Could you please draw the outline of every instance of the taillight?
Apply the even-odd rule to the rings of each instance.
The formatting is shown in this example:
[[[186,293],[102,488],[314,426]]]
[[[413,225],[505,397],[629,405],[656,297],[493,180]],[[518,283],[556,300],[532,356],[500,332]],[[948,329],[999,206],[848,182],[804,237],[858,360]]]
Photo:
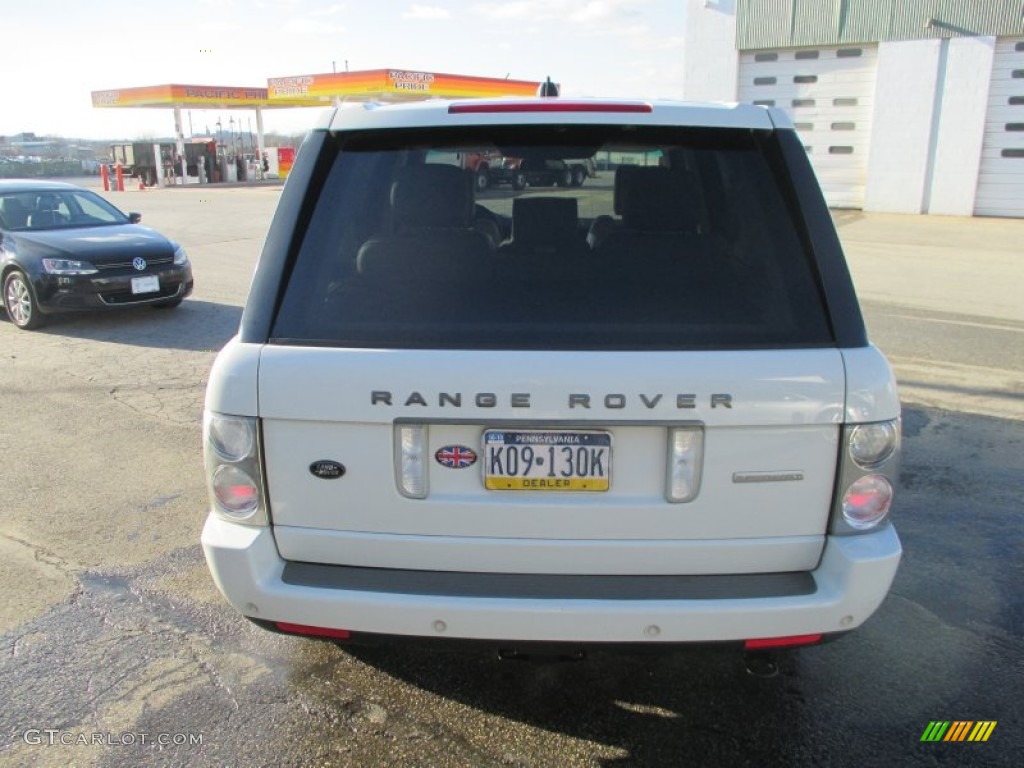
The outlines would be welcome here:
[[[221,414],[207,411],[204,415],[204,455],[213,511],[226,520],[251,525],[266,525],[268,521],[262,478],[258,434],[258,424],[255,418]]]
[[[886,519],[891,508],[897,476],[900,441],[900,419],[845,426],[842,439],[838,486],[832,517],[831,533],[846,534],[865,532],[876,528]]]
[[[849,486],[843,498],[841,506],[844,522],[856,530],[863,530],[875,527],[888,513],[893,499],[893,488],[887,478],[877,473],[859,478]]]
[[[242,470],[235,466],[221,465],[215,470],[212,480],[212,486],[216,503],[234,519],[244,518],[248,517],[256,511],[259,505],[259,490],[255,480]]]
[[[898,420],[857,425],[849,434],[849,448],[850,456],[857,465],[865,469],[871,469],[882,463],[891,456],[898,446]]]
[[[237,462],[252,454],[254,443],[254,429],[253,420],[248,418],[228,416],[217,414],[209,414],[207,421],[208,437],[210,445],[220,457],[228,461]]]

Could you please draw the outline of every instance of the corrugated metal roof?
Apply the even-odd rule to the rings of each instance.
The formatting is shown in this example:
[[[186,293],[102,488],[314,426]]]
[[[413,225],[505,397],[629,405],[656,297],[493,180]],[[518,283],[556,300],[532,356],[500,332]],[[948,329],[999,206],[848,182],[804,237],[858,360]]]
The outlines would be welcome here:
[[[979,35],[1008,36],[1024,35],[1024,0],[737,0],[737,49],[747,50],[903,40],[910,40]]]

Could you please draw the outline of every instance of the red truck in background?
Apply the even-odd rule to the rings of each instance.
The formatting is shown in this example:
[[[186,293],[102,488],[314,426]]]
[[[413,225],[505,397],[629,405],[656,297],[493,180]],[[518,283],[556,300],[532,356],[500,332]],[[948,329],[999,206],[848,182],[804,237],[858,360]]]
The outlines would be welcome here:
[[[519,159],[507,158],[496,152],[467,152],[462,155],[462,167],[474,174],[476,190],[480,192],[494,186],[508,184],[518,191],[526,187],[526,177],[518,172]]]

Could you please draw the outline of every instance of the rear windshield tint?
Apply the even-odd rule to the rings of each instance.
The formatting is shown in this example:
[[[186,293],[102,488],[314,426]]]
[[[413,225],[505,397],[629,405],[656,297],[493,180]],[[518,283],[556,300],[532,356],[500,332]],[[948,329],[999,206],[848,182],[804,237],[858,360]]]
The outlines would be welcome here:
[[[778,175],[781,167],[770,133],[745,130],[543,126],[510,128],[506,126],[455,130],[419,130],[340,135],[327,142],[326,172],[291,269],[271,335],[271,343],[327,345],[358,348],[603,349],[706,349],[823,346],[833,344],[815,272]]]

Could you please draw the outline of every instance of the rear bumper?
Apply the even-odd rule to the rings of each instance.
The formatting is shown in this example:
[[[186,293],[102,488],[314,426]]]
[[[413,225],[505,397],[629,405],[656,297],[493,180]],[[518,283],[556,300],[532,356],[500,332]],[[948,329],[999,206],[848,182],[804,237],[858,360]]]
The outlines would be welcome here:
[[[714,642],[846,631],[859,626],[878,608],[891,586],[901,555],[900,541],[891,525],[869,535],[827,538],[821,562],[811,573],[813,588],[774,596],[759,596],[748,591],[737,597],[718,597],[715,590],[678,593],[684,596],[637,599],[624,594],[612,599],[603,596],[569,597],[548,591],[557,596],[498,596],[476,589],[473,594],[444,594],[438,589],[387,591],[387,579],[345,587],[345,578],[300,578],[279,555],[270,529],[231,524],[210,515],[203,530],[202,543],[208,564],[218,588],[238,611],[254,619],[377,634],[458,639],[588,643],[659,643]]]

